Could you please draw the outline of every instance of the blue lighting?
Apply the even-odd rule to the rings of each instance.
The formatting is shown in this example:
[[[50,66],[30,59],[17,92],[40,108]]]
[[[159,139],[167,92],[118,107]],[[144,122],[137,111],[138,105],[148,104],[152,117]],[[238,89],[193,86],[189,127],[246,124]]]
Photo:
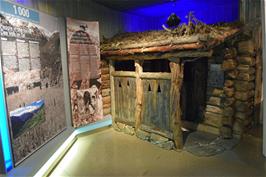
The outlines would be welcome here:
[[[126,12],[133,15],[129,17],[125,15],[125,30],[129,32],[136,32],[148,30],[160,30],[162,29],[161,25],[165,23],[169,15],[174,12],[181,18],[181,23],[187,23],[187,19],[186,17],[190,11],[194,12],[196,18],[202,21],[207,24],[214,24],[220,22],[233,22],[239,20],[239,0],[177,0],[174,4],[173,2],[163,3],[159,3],[155,5],[131,10]]]
[[[10,147],[10,143],[8,126],[7,119],[6,109],[5,100],[4,90],[3,81],[3,77],[2,73],[1,64],[0,65],[0,134],[2,141],[3,154],[4,154],[5,167],[7,172],[11,170],[13,167],[12,159],[12,155]]]

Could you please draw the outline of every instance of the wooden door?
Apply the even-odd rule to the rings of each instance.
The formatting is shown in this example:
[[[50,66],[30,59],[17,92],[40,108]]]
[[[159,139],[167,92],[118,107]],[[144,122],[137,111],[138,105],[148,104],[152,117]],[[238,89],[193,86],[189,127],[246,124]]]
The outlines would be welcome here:
[[[125,77],[114,77],[114,85],[115,93],[114,98],[115,96],[115,121],[117,121],[126,124],[126,125],[135,126],[135,112],[136,102],[135,104],[136,98],[136,83],[135,78]]]

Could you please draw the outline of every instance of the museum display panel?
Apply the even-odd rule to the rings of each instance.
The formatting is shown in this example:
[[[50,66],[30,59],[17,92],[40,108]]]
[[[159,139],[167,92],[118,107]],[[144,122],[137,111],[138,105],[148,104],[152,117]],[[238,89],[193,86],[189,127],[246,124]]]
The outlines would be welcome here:
[[[18,13],[18,16],[12,15],[4,11],[0,13],[1,24],[0,22],[1,35],[2,67],[4,79],[4,84],[6,96],[6,101],[8,112],[8,119],[10,127],[10,133],[12,144],[13,156],[15,164],[17,164],[27,157],[59,133],[66,128],[64,96],[61,57],[58,19],[55,17],[24,8],[4,1],[2,4],[7,9],[12,9],[14,14]]]
[[[68,54],[69,80],[71,91],[71,98],[72,116],[73,126],[78,127],[86,125],[97,121],[103,118],[103,101],[101,93],[101,86],[102,84],[101,79],[100,60],[99,37],[99,26],[98,22],[91,22],[83,21],[67,18],[67,28],[68,50]]]

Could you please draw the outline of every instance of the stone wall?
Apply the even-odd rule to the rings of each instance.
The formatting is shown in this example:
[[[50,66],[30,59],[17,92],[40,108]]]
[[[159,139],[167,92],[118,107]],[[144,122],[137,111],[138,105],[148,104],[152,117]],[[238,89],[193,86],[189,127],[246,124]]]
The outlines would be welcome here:
[[[260,108],[262,93],[262,65],[261,67],[262,59],[261,48],[262,44],[261,39],[261,27],[255,25],[252,29],[246,30],[236,38],[215,49],[214,55],[209,61],[208,83],[207,90],[207,96],[205,114],[203,124],[219,129],[220,135],[224,138],[232,138],[233,136],[241,137],[246,130],[253,125],[258,124],[260,117]],[[222,72],[220,72],[219,66],[221,63]]]
[[[256,70],[255,67],[256,61],[255,57],[256,55],[254,47],[254,42],[251,40],[245,40],[237,43],[236,47],[232,47],[225,50],[224,56],[223,69],[225,72],[224,93],[224,100],[223,104],[224,106],[222,124],[221,131],[221,135],[225,138],[231,138],[233,134],[238,137],[242,135],[248,126],[250,126],[254,118],[254,107],[255,85],[255,74]]]

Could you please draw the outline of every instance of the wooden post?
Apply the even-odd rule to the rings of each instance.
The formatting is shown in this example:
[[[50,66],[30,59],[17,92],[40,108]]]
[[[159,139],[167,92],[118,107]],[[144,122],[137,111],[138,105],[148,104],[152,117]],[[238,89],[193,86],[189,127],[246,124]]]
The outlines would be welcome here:
[[[183,82],[183,65],[180,60],[176,60],[176,62],[170,62],[170,67],[172,76],[171,78],[171,82],[170,101],[170,127],[173,132],[173,134],[175,145],[177,149],[181,149],[183,146],[183,136],[181,128],[182,124],[181,119],[181,94],[181,90]]]
[[[110,80],[111,96],[111,107],[112,123],[114,126],[115,122],[115,97],[114,82],[114,77],[111,73],[115,71],[114,65],[114,61],[112,60],[110,60],[109,64]]]
[[[141,119],[143,96],[143,86],[141,78],[142,71],[143,73],[142,62],[140,60],[136,60],[135,62],[136,74],[136,104],[135,121],[135,130],[139,130],[137,129],[139,128],[141,123]]]

